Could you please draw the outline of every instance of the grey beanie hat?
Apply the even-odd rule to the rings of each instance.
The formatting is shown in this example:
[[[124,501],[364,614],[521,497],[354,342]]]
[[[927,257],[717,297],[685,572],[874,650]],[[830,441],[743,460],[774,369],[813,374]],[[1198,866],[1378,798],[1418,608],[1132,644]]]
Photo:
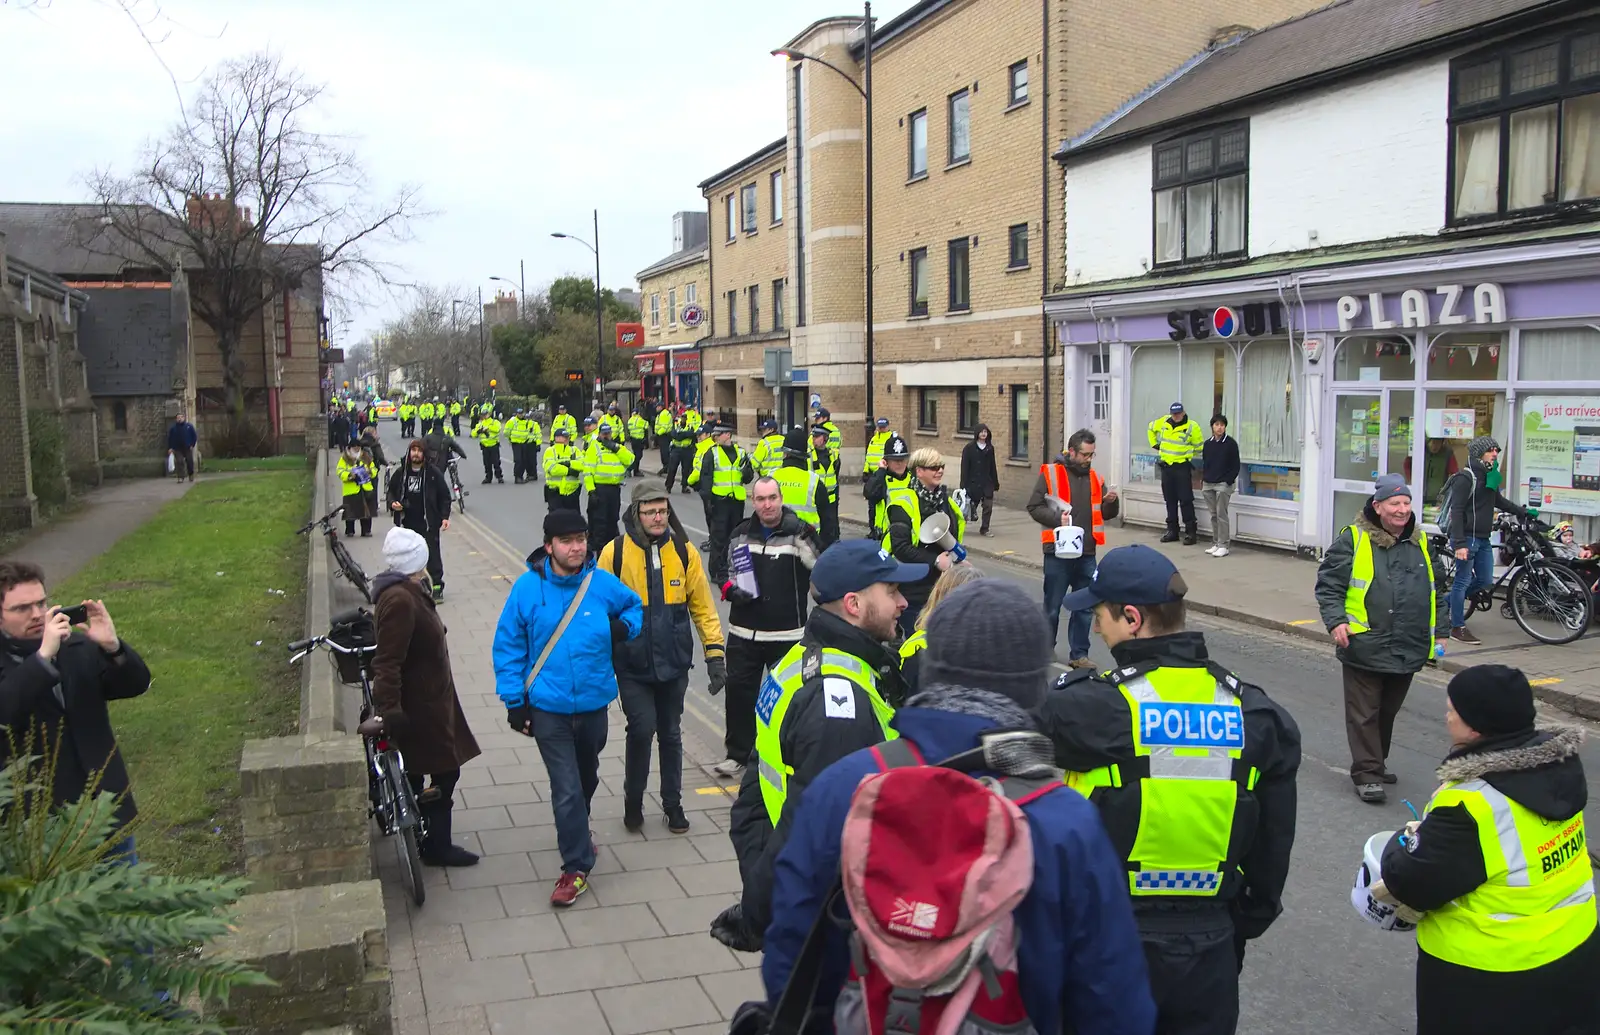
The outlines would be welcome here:
[[[1050,675],[1051,647],[1049,632],[1036,602],[1019,587],[1000,579],[978,579],[955,589],[929,614],[925,626],[928,643],[921,665],[920,683],[925,687],[943,684],[1000,693],[1028,711],[1043,705]]]
[[[1469,463],[1480,461],[1484,454],[1491,450],[1497,451],[1501,448],[1499,443],[1491,436],[1484,435],[1473,439],[1469,445],[1468,450]]]
[[[1412,493],[1403,475],[1396,473],[1387,473],[1378,476],[1375,480],[1375,490],[1372,497],[1373,502],[1381,502],[1397,496],[1404,496],[1411,499]]]

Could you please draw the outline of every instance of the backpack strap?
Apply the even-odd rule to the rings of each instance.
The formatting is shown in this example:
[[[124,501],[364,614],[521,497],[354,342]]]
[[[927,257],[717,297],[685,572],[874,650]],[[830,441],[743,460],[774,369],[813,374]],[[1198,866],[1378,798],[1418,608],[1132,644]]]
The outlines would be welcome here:
[[[876,745],[870,749],[880,772],[887,772],[893,769],[919,767],[927,764],[923,755],[908,739],[901,738]]]
[[[1020,808],[1031,802],[1040,798],[1054,790],[1068,786],[1062,778],[1030,778],[1012,777],[1001,779],[1000,785],[1005,797]]]
[[[622,563],[622,555],[624,544],[624,536],[618,535],[613,541],[613,555],[611,565],[613,575],[620,579],[620,575]]]

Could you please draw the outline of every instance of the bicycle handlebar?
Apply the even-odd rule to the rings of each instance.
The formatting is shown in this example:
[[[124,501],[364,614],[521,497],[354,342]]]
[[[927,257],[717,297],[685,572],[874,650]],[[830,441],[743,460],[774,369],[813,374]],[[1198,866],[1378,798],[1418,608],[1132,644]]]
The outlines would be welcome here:
[[[345,506],[341,503],[326,515],[319,519],[313,519],[299,529],[296,534],[305,534],[318,525],[327,530],[330,523],[341,514]]]

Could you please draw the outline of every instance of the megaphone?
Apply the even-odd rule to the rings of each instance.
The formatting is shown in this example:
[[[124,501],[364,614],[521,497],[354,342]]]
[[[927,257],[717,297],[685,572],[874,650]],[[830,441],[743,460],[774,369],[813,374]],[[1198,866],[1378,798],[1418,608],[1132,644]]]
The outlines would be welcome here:
[[[957,563],[967,560],[967,551],[949,531],[950,519],[948,514],[941,512],[929,517],[922,522],[919,532],[920,541],[926,545],[936,545],[942,550],[950,552]]]

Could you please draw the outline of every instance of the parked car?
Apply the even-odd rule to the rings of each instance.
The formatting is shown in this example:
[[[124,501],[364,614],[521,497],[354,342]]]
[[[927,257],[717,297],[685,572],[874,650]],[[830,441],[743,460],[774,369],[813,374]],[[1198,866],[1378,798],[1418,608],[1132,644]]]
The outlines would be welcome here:
[[[397,419],[397,406],[393,401],[385,399],[377,402],[374,408],[375,418],[379,420],[393,420]]]

